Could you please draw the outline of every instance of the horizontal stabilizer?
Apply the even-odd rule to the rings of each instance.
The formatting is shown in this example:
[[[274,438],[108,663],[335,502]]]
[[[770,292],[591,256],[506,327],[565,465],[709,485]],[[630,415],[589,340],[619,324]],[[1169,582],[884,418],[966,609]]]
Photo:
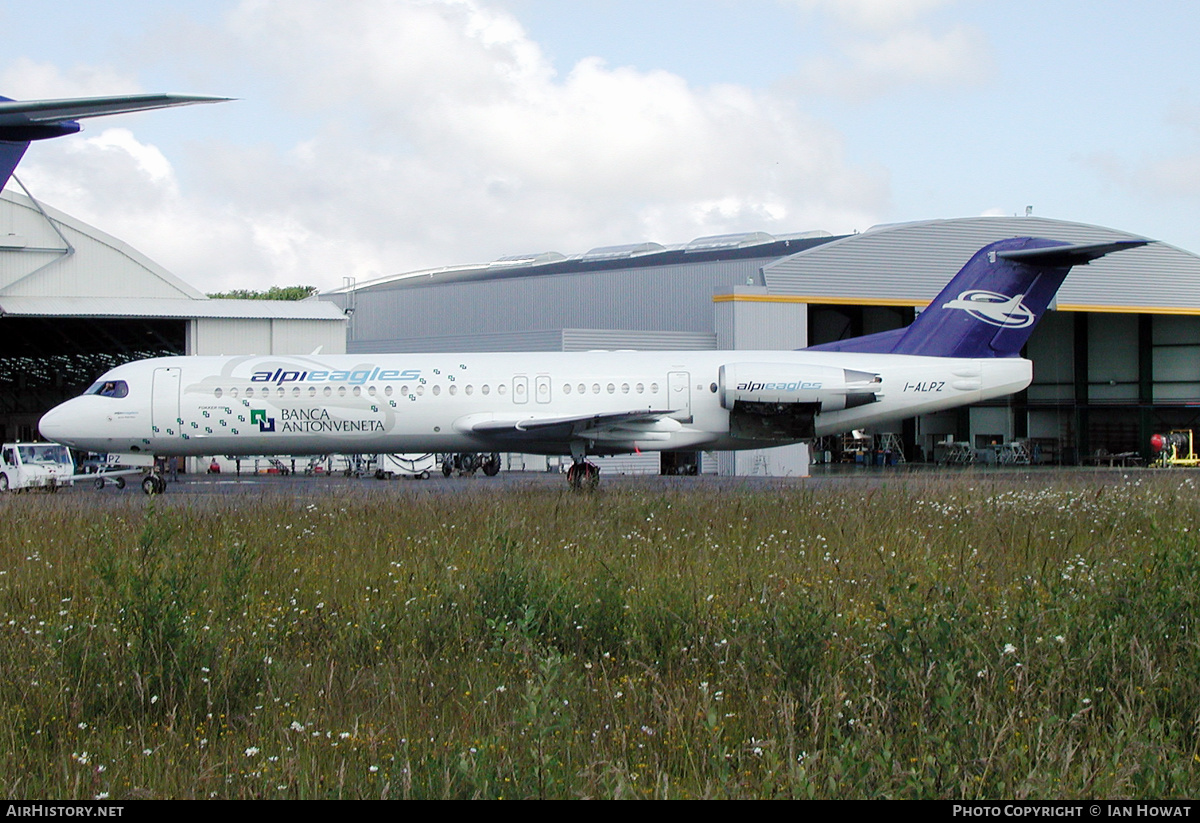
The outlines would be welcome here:
[[[1102,243],[1070,245],[1000,251],[996,252],[997,257],[1022,263],[1053,267],[1082,265],[1111,253],[1146,245],[1152,241],[1142,239]]]
[[[98,97],[16,101],[0,96],[0,188],[6,185],[31,141],[50,139],[76,133],[82,129],[77,119],[204,103],[224,102],[233,98],[205,96],[166,94],[138,94]]]
[[[8,100],[0,101],[0,128],[56,123],[76,119],[203,103],[225,102],[233,98],[205,96],[166,94],[138,94],[100,97],[55,99],[22,101]]]

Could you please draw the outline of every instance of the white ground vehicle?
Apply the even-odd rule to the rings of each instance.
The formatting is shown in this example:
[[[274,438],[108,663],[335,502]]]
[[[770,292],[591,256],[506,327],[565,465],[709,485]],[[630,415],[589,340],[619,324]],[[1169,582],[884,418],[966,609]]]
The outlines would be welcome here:
[[[67,447],[54,443],[29,443],[25,444],[4,444],[0,449],[0,492],[33,488],[46,488],[53,491],[63,485],[73,485],[75,475],[73,463]]]
[[[422,479],[427,479],[436,466],[436,457],[433,453],[393,454],[383,453],[376,456],[376,467],[374,475],[376,479],[390,479],[394,477],[414,477]]]

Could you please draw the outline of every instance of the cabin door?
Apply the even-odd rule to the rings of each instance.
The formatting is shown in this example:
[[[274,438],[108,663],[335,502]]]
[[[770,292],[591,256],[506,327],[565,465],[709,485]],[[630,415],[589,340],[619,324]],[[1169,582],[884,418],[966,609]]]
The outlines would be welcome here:
[[[181,432],[180,399],[181,369],[175,368],[155,368],[153,375],[152,402],[152,425],[156,436],[176,436]]]

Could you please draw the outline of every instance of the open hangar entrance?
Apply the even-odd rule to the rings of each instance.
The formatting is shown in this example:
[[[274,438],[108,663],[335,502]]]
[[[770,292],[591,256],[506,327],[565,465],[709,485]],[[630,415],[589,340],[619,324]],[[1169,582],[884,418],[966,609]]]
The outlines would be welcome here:
[[[42,414],[54,406],[83,392],[102,373],[118,365],[143,358],[185,354],[186,321],[178,319],[131,318],[16,317],[3,315],[0,319],[0,442],[38,440],[37,423]]]
[[[1034,362],[1034,379],[1029,388],[1009,398],[898,422],[894,427],[909,461],[945,460],[944,443],[966,444],[980,462],[993,458],[1004,444],[1017,440],[1027,444],[1031,463],[1067,465],[1149,462],[1152,458],[1151,435],[1189,429],[1200,435],[1200,314],[1188,311],[1152,312],[1070,311],[1049,312],[1033,335],[1023,354]],[[810,340],[815,344],[906,326],[915,312],[912,308],[817,304],[808,306]],[[835,437],[820,445],[835,461],[845,459],[841,453],[847,438]]]

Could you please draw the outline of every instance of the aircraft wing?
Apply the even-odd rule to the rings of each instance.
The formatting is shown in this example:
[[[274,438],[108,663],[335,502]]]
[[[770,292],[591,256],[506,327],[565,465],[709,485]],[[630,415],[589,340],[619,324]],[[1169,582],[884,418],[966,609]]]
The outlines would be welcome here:
[[[138,94],[100,97],[35,100],[26,101],[0,100],[0,128],[57,123],[76,119],[203,103],[225,102],[233,98],[169,94]]]
[[[670,410],[642,410],[562,416],[531,414],[518,417],[484,414],[470,415],[455,422],[455,428],[460,431],[503,440],[537,441],[541,440],[560,441],[578,439],[613,441],[668,440],[671,433],[681,428],[679,421],[672,419]]]

